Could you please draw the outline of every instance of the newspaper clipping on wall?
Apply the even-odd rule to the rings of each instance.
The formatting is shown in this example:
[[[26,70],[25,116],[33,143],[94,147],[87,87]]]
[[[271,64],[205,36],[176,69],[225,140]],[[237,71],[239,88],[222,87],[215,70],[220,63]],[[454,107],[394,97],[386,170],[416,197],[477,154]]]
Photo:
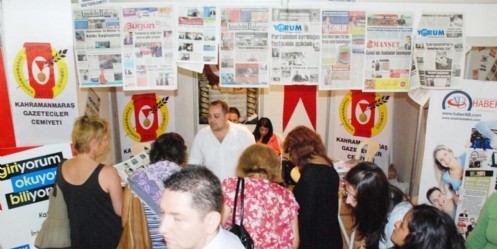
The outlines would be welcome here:
[[[77,57],[76,62],[79,77],[80,87],[99,87],[122,86],[123,75],[121,63],[122,63],[121,52],[121,35],[120,30],[121,24],[120,13],[120,9],[116,8],[106,8],[80,9],[76,8],[73,12],[74,27],[75,52]]]
[[[173,38],[176,33],[173,6],[168,7],[157,7],[125,8],[122,10],[123,16],[123,23],[122,27],[123,39],[122,38],[123,50],[124,81],[123,90],[149,90],[153,89],[168,90],[175,90],[177,87],[177,70],[174,50],[176,39]]]
[[[217,16],[216,13],[217,11],[215,6],[206,6],[204,7],[179,7],[178,12],[178,46],[179,60],[182,61],[191,63],[212,64],[217,64],[218,49],[216,36],[217,32],[216,25]]]
[[[367,18],[366,46],[364,64],[364,82],[363,91],[405,91],[409,90],[409,82],[411,66],[412,47],[413,17],[412,13],[368,13]]]
[[[244,87],[248,88],[261,87],[268,87],[269,43],[268,44],[269,12],[269,8],[221,8],[221,38],[220,55],[221,59],[220,72],[220,85],[226,87]]]
[[[473,47],[468,53],[466,57],[467,61],[467,67],[465,70],[465,78],[474,80],[497,81],[497,47],[493,46],[494,47]]]
[[[444,89],[445,88],[458,88],[461,80],[461,69],[464,57],[464,51],[463,14],[434,13],[424,13],[421,18],[418,29],[414,49],[414,54],[416,65],[418,71],[420,87]]]
[[[365,26],[365,11],[336,11],[324,10],[322,13],[322,34],[321,57],[321,79],[319,87],[322,90],[357,89],[362,89],[362,72],[364,56]]]
[[[319,85],[321,42],[321,31],[322,27],[320,13],[320,9],[290,9],[272,8],[271,43],[272,64],[270,78],[271,84],[282,85],[286,84],[315,85]]]

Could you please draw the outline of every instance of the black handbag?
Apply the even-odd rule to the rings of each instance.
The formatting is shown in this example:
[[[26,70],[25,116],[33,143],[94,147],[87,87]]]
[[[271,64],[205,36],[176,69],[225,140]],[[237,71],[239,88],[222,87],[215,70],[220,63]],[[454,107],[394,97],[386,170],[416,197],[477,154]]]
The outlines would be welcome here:
[[[253,249],[254,247],[254,242],[247,231],[246,230],[243,225],[244,207],[244,178],[240,177],[239,176],[237,183],[236,191],[234,201],[234,206],[232,216],[232,227],[228,230],[237,236],[246,249]],[[238,195],[240,188],[241,185],[240,200],[241,200],[240,215],[240,224],[238,225],[235,223],[237,203]]]

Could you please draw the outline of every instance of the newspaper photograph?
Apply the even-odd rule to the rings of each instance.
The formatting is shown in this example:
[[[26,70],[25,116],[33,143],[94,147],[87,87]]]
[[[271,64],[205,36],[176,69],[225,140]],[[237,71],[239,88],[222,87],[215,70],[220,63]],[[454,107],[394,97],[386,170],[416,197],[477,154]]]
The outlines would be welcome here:
[[[173,6],[168,7],[153,7],[131,8],[123,8],[122,42],[123,46],[122,52],[123,56],[124,76],[123,88],[125,91],[130,90],[173,90],[177,89],[177,71],[175,55],[176,39],[174,39],[176,33]]]
[[[321,62],[321,80],[319,86],[319,90],[362,89],[362,77],[365,43],[365,11],[336,11],[322,10],[322,17]]]
[[[220,72],[220,86],[224,87],[249,88],[255,88],[268,87],[269,47],[269,8],[221,8],[221,32],[220,55],[221,59]]]
[[[216,6],[178,7],[178,19],[177,23],[178,29],[178,47],[177,51],[179,55],[179,60],[184,62],[206,64],[218,64],[218,49],[216,36],[217,32],[216,25],[217,22],[216,7]]]
[[[121,24],[120,13],[120,9],[116,8],[104,8],[82,9],[75,8],[73,11],[74,29],[74,39],[76,58],[76,64],[79,82],[79,87],[105,87],[122,86],[123,80],[123,76],[121,52],[121,37],[120,28]]]
[[[419,73],[420,83],[421,87],[438,89],[451,88],[458,88],[461,80],[461,72],[464,61],[464,51],[463,14],[431,13],[425,13],[421,16],[414,47],[414,55],[417,69]]]
[[[271,38],[271,49],[272,63],[270,71],[270,80],[271,84],[280,85],[290,84],[309,85],[318,85],[320,81],[320,71],[321,37],[322,27],[320,9],[294,9],[272,8]]]
[[[134,156],[129,159],[115,165],[114,166],[116,169],[123,183],[126,182],[129,176],[139,169],[147,167],[150,163],[150,161],[148,151],[145,150]]]
[[[409,81],[410,77],[412,49],[413,13],[368,13],[367,18],[365,55],[363,73],[364,71],[363,91],[387,91],[392,92],[409,90]]]
[[[497,81],[497,47],[472,47],[467,54],[466,59],[465,79],[489,81]]]

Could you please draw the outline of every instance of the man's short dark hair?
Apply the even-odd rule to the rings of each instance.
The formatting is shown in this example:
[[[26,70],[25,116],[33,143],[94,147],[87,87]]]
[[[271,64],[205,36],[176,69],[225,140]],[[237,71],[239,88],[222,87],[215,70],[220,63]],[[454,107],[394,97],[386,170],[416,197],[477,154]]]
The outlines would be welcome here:
[[[225,101],[221,100],[214,100],[216,101],[212,101],[209,105],[209,107],[214,106],[220,105],[222,108],[222,112],[225,114],[227,114],[229,109],[229,107],[227,103]]]
[[[238,117],[239,119],[241,116],[239,110],[235,107],[230,107],[228,113],[235,113]]]
[[[427,191],[426,196],[428,200],[431,204],[433,204],[431,200],[430,201],[430,196],[431,196],[433,192],[438,191],[442,193],[442,191],[437,187],[433,187],[431,188]]]
[[[188,167],[172,175],[164,181],[164,188],[167,190],[189,194],[192,198],[192,207],[204,216],[208,213],[213,211],[221,213],[223,202],[222,187],[219,179],[210,170],[203,166],[194,166],[192,167]]]

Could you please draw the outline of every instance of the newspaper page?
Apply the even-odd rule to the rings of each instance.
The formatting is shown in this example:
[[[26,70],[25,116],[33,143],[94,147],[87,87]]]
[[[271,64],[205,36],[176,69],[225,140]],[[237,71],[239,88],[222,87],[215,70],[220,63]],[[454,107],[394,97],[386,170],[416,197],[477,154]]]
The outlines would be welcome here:
[[[173,90],[177,89],[177,70],[174,50],[176,41],[174,38],[176,33],[173,6],[167,7],[152,7],[130,8],[123,8],[122,42],[123,48],[124,83],[123,88],[125,91],[130,90]]]
[[[362,77],[365,43],[365,11],[333,11],[326,10],[322,11],[321,70],[321,78],[319,90],[361,89],[362,89]]]
[[[97,5],[107,4],[110,1],[108,0],[79,0],[79,6],[83,8],[88,7],[93,7]]]
[[[318,85],[319,83],[321,44],[321,17],[319,9],[294,9],[272,8],[271,46],[272,62],[270,74],[271,84],[280,85],[290,84],[309,85]]]
[[[463,47],[464,49],[463,14],[429,13],[425,13],[421,16],[414,47],[414,55],[417,69],[418,69],[421,87],[442,89],[447,88],[458,88],[460,84],[461,74],[461,68],[464,58]]]
[[[467,52],[466,61],[465,78],[468,79],[476,80],[493,81],[497,81],[497,47],[474,47]]]
[[[121,177],[122,183],[126,183],[129,176],[139,169],[147,167],[150,163],[148,151],[143,151],[129,159],[115,165],[114,166],[116,169],[120,177]]]
[[[207,6],[199,7],[178,7],[178,46],[179,60],[184,62],[206,64],[217,64],[218,49],[216,37],[217,31],[216,27],[217,23],[216,6]]]
[[[123,77],[121,51],[121,35],[120,31],[121,21],[119,8],[105,8],[82,9],[77,8],[73,9],[75,50],[77,58],[76,63],[78,74],[80,87],[109,87],[122,86]]]
[[[220,55],[221,59],[220,72],[220,86],[225,87],[236,87],[255,88],[268,87],[269,43],[268,45],[269,35],[269,8],[221,8],[221,40]]]
[[[413,17],[412,13],[368,13],[367,18],[365,59],[364,60],[364,69],[363,91],[387,91],[391,92],[398,91],[409,91],[409,85],[410,73],[411,65],[412,47]]]

